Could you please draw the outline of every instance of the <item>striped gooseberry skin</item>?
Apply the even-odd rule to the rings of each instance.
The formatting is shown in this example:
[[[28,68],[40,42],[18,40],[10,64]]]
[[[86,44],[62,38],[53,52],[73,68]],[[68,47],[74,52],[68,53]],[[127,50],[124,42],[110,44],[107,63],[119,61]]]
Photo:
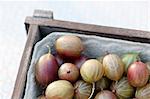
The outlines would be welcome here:
[[[140,60],[139,53],[135,52],[129,52],[131,53],[127,53],[123,55],[122,60],[125,65],[125,74],[127,74],[128,69],[131,64],[135,62]]]
[[[46,94],[46,99],[72,99],[74,94],[74,87],[73,86],[69,81],[65,80],[58,80],[56,81],[55,81],[49,84],[46,89],[45,96]]]
[[[135,95],[136,99],[150,99],[150,83],[140,88],[137,88]]]
[[[87,83],[92,83],[97,81],[101,79],[103,75],[104,71],[104,69],[102,65],[98,60],[94,59],[90,59],[88,60],[82,65],[80,69],[80,73],[84,81],[89,82]]]
[[[71,81],[69,82],[74,82],[78,79],[79,75],[79,70],[76,65],[75,65],[71,63],[65,63],[61,65],[58,71],[58,73],[59,79],[66,80]]]
[[[84,49],[83,44],[80,38],[76,36],[70,35],[64,35],[66,36],[62,36],[57,39],[55,43],[55,46],[57,53],[63,57],[76,58],[80,57],[82,52]]]
[[[98,92],[94,99],[117,99],[117,98],[112,92],[107,90],[102,90],[104,91],[100,91],[99,94]]]
[[[128,69],[127,77],[130,84],[135,87],[141,87],[145,85],[146,85],[147,82],[149,77],[149,72],[147,67],[145,63],[144,65],[144,63],[139,61],[140,62],[134,62]]]
[[[73,62],[78,68],[79,69],[80,69],[83,63],[88,60],[88,57],[81,55],[83,56],[81,56],[73,61]]]
[[[35,76],[36,80],[38,83],[40,85],[44,87],[47,86],[47,85],[55,80],[56,80],[57,76],[58,66],[58,64],[55,58],[52,54],[48,53],[46,54],[44,54],[44,55],[40,57],[35,66]]]
[[[106,77],[112,80],[117,81],[121,78],[124,72],[124,64],[119,56],[115,54],[110,54],[106,55],[103,59],[103,62],[104,72],[105,70],[104,74]]]
[[[92,84],[86,82],[82,80],[78,80],[74,85],[75,90],[74,97],[73,99],[88,99],[92,91]]]
[[[119,81],[115,82],[115,80],[112,84],[111,87],[110,87],[113,93],[117,95],[116,96],[120,99],[127,99],[131,98],[134,94],[134,87],[129,84],[127,77],[122,77]]]

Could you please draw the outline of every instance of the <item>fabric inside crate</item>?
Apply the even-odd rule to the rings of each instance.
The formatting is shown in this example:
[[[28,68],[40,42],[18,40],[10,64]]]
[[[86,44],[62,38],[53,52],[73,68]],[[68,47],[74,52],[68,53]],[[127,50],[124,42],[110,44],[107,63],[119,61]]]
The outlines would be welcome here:
[[[60,33],[54,32],[56,33],[52,33],[44,38],[40,41],[36,43],[34,49],[31,62],[27,75],[27,79],[25,92],[24,99],[37,99],[37,96],[41,94],[42,92],[41,88],[38,87],[35,81],[35,64],[42,55],[48,52],[48,48],[45,46],[49,45],[51,49],[53,55],[56,52],[54,44],[57,38],[64,35],[75,35],[81,38],[85,47],[83,54],[89,57],[90,58],[96,58],[96,57],[105,55],[106,51],[110,53],[114,53],[120,55],[120,56],[125,53],[133,51],[139,52],[141,53],[140,56],[143,62],[150,61],[150,44],[134,42],[122,40],[106,38],[97,36],[86,35],[67,33]]]

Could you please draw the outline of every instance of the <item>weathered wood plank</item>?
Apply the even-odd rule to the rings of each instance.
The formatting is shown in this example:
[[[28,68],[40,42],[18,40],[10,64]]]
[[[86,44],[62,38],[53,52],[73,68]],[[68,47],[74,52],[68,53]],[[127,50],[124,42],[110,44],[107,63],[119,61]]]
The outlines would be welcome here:
[[[26,81],[26,78],[27,72],[30,62],[32,51],[34,44],[38,41],[36,40],[40,39],[38,33],[39,35],[39,29],[38,25],[30,25],[29,30],[28,37],[25,47],[21,61],[17,77],[13,93],[12,98],[13,99],[21,99],[24,89]]]
[[[55,27],[68,29],[75,30],[85,31],[99,33],[99,34],[104,33],[102,34],[117,35],[130,37],[145,38],[150,39],[150,32],[146,31],[137,30],[127,29],[119,28],[111,27],[103,26],[88,24],[79,23],[66,21],[56,20],[47,19],[39,18],[27,17],[25,21],[25,23],[30,24],[37,24],[43,26]]]
[[[33,16],[34,17],[40,18],[53,19],[53,12],[49,10],[38,10],[38,9],[34,11]]]

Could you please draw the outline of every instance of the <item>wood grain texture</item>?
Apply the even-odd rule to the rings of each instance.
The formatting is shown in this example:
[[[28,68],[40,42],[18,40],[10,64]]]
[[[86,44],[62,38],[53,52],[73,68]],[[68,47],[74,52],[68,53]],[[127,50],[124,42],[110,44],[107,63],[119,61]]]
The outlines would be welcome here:
[[[23,54],[20,65],[16,81],[12,97],[12,99],[21,99],[23,98],[24,90],[25,92],[26,81],[27,73],[31,59],[32,54],[33,50],[34,44],[41,39],[41,35],[40,33],[39,26],[37,23],[36,25],[32,24],[26,24],[25,22],[26,33],[27,31],[28,37],[25,48]],[[33,16],[34,18],[53,19],[53,12],[51,11],[35,10],[33,14]]]
[[[88,24],[79,23],[66,21],[56,20],[47,19],[39,18],[27,17],[25,21],[25,23],[30,24],[37,24],[42,26],[57,27],[69,29],[74,30],[86,31],[91,32],[102,33],[112,35],[117,35],[131,37],[145,38],[150,39],[150,32],[146,31],[137,30],[127,29],[119,28],[111,27],[103,26]]]
[[[33,17],[42,18],[53,19],[53,12],[49,10],[43,10],[45,11],[41,10],[35,10],[33,16]]]
[[[34,45],[37,41],[38,39],[39,41],[39,37],[38,33],[39,35],[39,30],[38,25],[30,25],[29,30],[28,37],[25,47],[21,61],[17,77],[13,93],[12,98],[13,99],[22,99],[22,95],[24,91],[26,80],[27,71],[30,63],[32,51]]]

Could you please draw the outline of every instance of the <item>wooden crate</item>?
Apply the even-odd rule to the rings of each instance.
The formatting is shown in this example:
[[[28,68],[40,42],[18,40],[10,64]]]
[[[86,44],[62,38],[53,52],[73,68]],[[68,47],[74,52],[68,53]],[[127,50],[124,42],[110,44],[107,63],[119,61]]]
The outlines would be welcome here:
[[[24,51],[21,61],[17,77],[13,93],[12,98],[13,99],[22,99],[22,98],[24,94],[26,83],[27,73],[31,60],[34,44],[43,38],[47,35],[53,32],[69,32],[82,34],[91,35],[95,35],[103,37],[113,38],[126,40],[135,41],[133,42],[149,43],[150,45],[150,32],[138,30],[127,29],[111,27],[96,25],[79,23],[75,22],[64,21],[60,20],[53,19],[53,14],[51,11],[35,10],[34,13],[35,14],[31,17],[26,17],[25,21],[25,25],[28,36]]]

